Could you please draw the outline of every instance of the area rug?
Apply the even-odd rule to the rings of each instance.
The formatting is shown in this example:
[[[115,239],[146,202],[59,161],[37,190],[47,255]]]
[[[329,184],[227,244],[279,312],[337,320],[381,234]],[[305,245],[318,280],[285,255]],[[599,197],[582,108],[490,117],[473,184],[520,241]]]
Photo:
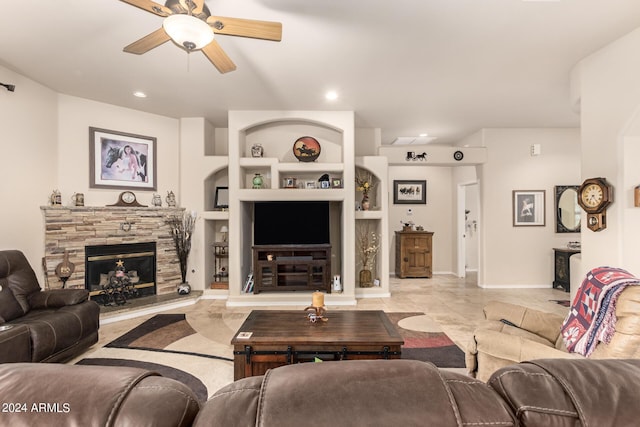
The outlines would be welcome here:
[[[464,353],[445,333],[441,331],[440,326],[428,316],[423,313],[418,312],[412,313],[402,312],[404,313],[387,313],[387,315],[394,324],[406,343],[402,347],[402,358],[407,359],[418,360],[430,362],[441,368],[465,368],[465,357]]]
[[[233,370],[232,349],[229,343],[221,343],[211,340],[194,330],[188,322],[184,314],[159,314],[142,323],[101,348],[89,354],[76,364],[89,365],[122,366],[144,368],[157,372],[164,376],[180,381],[192,389],[200,401],[204,402],[217,390],[233,381]]]
[[[204,336],[192,327],[184,314],[158,314],[137,326],[106,345],[89,354],[76,363],[86,365],[123,366],[145,368],[182,382],[192,389],[200,401],[204,402],[217,390],[233,381],[233,369],[232,348],[229,342],[218,342]],[[436,323],[423,313],[416,312],[386,313],[405,341],[402,351],[402,358],[432,362],[438,367],[447,368],[464,368],[464,354],[439,327]]]

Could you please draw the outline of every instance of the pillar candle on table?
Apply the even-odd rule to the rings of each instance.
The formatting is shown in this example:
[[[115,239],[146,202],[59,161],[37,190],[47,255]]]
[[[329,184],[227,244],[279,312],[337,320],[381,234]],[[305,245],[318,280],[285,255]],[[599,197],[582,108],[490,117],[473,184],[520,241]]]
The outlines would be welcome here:
[[[315,307],[323,307],[324,305],[324,294],[321,292],[317,291],[312,294],[312,306]]]

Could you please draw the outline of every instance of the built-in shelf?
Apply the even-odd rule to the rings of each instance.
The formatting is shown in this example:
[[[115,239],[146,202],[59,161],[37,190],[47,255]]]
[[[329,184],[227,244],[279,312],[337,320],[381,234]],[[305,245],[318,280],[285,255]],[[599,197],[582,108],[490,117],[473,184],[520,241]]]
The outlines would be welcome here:
[[[229,218],[229,212],[230,211],[227,210],[223,211],[205,211],[201,213],[201,217],[204,219],[209,220],[228,220]]]
[[[300,189],[295,188],[291,189],[241,189],[236,192],[237,196],[240,201],[262,201],[295,200],[314,200],[341,201],[345,199],[345,190],[341,188],[339,189]]]
[[[278,163],[280,161],[276,158],[268,157],[249,158],[245,157],[241,157],[239,160],[239,165],[242,167],[270,167],[270,166]]]
[[[345,166],[341,163],[330,163],[308,162],[309,163],[302,162],[297,163],[279,163],[274,166],[279,172],[294,173],[306,173],[310,172],[323,173],[331,173],[342,172]]]
[[[355,214],[355,218],[356,220],[367,219],[382,219],[385,213],[381,210],[369,210],[367,211],[356,211]]]

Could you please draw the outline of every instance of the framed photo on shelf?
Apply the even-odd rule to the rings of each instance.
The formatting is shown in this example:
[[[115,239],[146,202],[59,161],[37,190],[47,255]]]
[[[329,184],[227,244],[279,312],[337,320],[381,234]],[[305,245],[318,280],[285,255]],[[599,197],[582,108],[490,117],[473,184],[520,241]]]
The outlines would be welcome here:
[[[286,188],[297,188],[297,179],[293,177],[286,177],[284,178],[283,179],[283,187]]]
[[[394,204],[426,204],[426,180],[394,180]]]
[[[227,209],[229,206],[229,191],[228,187],[216,187],[214,205],[214,209]]]
[[[545,190],[513,190],[512,195],[513,226],[545,226]]]
[[[89,127],[89,140],[90,188],[128,189],[135,190],[156,190],[156,156],[156,137],[145,136],[97,128]]]
[[[340,178],[333,178],[332,181],[332,187],[335,188],[342,188],[342,179]]]
[[[314,189],[316,188],[316,184],[315,181],[306,181],[305,184],[305,188],[308,189]]]

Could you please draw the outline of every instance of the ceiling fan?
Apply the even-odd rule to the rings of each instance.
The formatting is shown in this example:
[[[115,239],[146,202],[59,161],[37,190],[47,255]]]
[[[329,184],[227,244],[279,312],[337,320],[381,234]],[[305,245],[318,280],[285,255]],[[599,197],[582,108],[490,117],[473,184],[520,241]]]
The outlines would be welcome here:
[[[165,18],[161,28],[134,42],[124,48],[125,53],[142,54],[171,40],[187,51],[201,50],[221,74],[235,70],[236,66],[224,51],[214,38],[214,34],[237,36],[276,41],[280,41],[282,33],[282,24],[278,22],[263,21],[216,16],[212,16],[204,0],[168,0],[162,5],[150,0],[120,0],[124,2]]]

